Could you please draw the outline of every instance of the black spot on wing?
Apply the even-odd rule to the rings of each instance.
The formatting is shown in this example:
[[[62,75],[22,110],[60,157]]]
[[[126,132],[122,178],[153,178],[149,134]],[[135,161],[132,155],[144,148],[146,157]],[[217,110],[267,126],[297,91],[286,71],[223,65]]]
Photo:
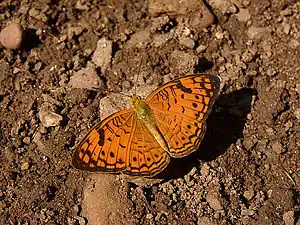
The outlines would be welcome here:
[[[103,129],[99,129],[100,130],[97,130],[98,135],[99,133],[99,139],[98,144],[99,146],[103,146],[105,137],[105,133]]]
[[[92,154],[90,151],[86,151],[85,154],[89,156],[90,159]]]

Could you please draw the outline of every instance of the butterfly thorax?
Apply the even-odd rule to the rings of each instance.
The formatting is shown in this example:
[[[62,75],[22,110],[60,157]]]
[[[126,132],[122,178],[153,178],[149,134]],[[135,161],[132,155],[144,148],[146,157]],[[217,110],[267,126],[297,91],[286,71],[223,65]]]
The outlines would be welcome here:
[[[147,120],[151,119],[151,110],[147,103],[138,96],[135,100],[133,97],[132,101],[134,110],[137,117],[137,119],[145,120],[146,118]]]
[[[143,124],[147,129],[153,136],[161,146],[164,150],[168,151],[168,148],[165,140],[155,123],[155,119],[154,119],[152,111],[146,101],[142,100],[140,96],[137,96],[133,95],[131,100],[130,102],[133,106],[134,111],[134,115],[137,122]]]

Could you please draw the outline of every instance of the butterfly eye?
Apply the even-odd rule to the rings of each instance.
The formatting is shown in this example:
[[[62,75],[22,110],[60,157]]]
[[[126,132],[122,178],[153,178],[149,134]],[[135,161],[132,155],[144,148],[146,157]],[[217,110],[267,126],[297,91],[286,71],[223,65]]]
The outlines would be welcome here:
[[[130,105],[134,105],[137,99],[137,96],[135,95],[133,95],[130,100]]]

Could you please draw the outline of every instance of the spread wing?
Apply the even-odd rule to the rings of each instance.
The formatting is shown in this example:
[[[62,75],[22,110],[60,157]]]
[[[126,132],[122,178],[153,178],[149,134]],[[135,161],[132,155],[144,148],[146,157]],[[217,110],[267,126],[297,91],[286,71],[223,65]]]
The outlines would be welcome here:
[[[123,172],[130,175],[134,175],[147,176],[151,177],[160,172],[169,164],[169,155],[165,152],[143,124],[135,120],[133,109],[129,109],[127,110],[123,110],[107,118],[92,128],[78,146],[73,157],[73,164],[75,168],[91,171],[103,171],[113,173]]]
[[[128,155],[130,144],[133,137],[132,133],[134,132],[136,124],[133,115],[133,109],[129,109],[127,110],[122,110],[108,117],[92,128],[80,143],[77,148],[73,156],[73,162],[74,167],[82,170],[95,171],[102,171],[115,173],[124,171],[127,167]]]
[[[202,74],[192,75],[177,79],[167,83],[150,94],[146,100],[152,110],[158,128],[168,144],[169,150],[169,154],[173,157],[183,157],[198,149],[206,129],[206,125],[205,121],[211,110],[220,88],[220,79],[218,76]]]

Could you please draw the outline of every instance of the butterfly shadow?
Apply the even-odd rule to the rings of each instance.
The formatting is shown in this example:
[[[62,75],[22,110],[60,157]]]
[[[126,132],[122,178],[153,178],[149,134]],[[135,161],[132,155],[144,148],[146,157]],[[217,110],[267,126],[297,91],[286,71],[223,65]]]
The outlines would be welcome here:
[[[237,140],[243,136],[243,130],[247,117],[247,116],[251,109],[252,96],[257,94],[255,89],[245,88],[220,96],[215,103],[212,111],[207,120],[207,128],[206,133],[198,150],[186,157],[179,159],[172,159],[168,167],[163,172],[156,176],[156,178],[160,178],[166,180],[182,177],[188,173],[195,166],[199,165],[199,161],[209,162],[214,160],[219,156],[225,153],[225,152],[231,144],[235,144]]]

